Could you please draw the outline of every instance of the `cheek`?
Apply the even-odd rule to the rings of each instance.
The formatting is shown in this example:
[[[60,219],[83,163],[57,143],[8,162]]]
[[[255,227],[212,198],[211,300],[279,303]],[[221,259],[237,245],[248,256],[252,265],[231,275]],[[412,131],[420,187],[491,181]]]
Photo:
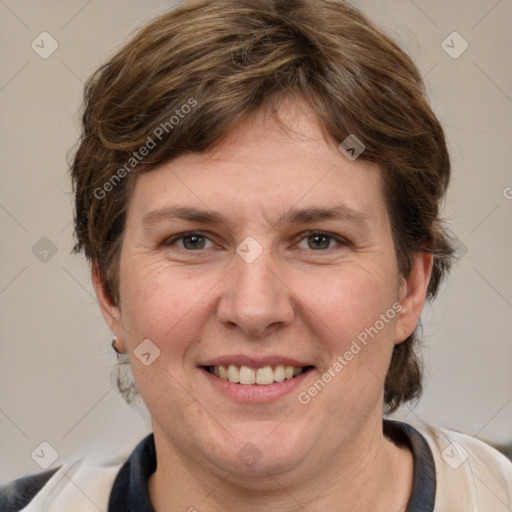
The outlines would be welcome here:
[[[188,362],[193,359],[190,354],[196,349],[200,335],[201,326],[204,325],[208,292],[213,286],[215,281],[204,274],[181,273],[172,270],[166,262],[154,261],[142,256],[131,258],[122,275],[121,288],[122,305],[121,310],[122,321],[126,328],[126,341],[130,356],[133,375],[143,399],[151,412],[170,424],[176,424],[176,417],[189,414],[187,411],[196,411],[197,405],[188,393],[183,393],[183,386],[189,381],[192,368]],[[146,338],[158,348],[158,356],[147,366],[138,359],[139,347]]]
[[[313,383],[314,389],[308,388],[302,390],[311,397],[318,396],[319,403],[323,402],[327,415],[337,419],[336,424],[345,422],[347,417],[358,418],[363,422],[366,413],[381,403],[385,379],[394,345],[394,331],[397,318],[397,295],[394,287],[384,288],[381,280],[367,279],[362,287],[360,275],[358,279],[344,279],[338,286],[331,285],[328,290],[329,300],[317,294],[317,308],[313,310],[319,338],[329,356],[324,367],[319,368],[318,379],[327,384]]]
[[[188,327],[197,325],[193,319],[200,311],[202,302],[214,286],[216,279],[200,273],[173,271],[166,262],[158,261],[147,261],[147,257],[141,256],[130,261],[129,271],[125,271],[122,277],[121,295],[123,300],[121,309],[124,322],[129,331],[128,338],[134,338],[138,336],[153,337],[156,342],[164,342],[169,337],[174,337]]]
[[[337,354],[345,348],[362,333],[366,332],[377,324],[378,334],[391,339],[396,315],[393,305],[397,300],[397,287],[395,282],[378,272],[356,272],[348,270],[327,276],[321,280],[311,276],[306,278],[303,283],[301,302],[306,306],[304,310],[309,312],[308,317],[324,334],[323,338],[329,342],[331,350],[335,349]],[[385,315],[385,321],[381,320],[381,315]]]
[[[311,397],[318,395],[328,414],[342,422],[346,420],[347,415],[355,417],[380,404],[386,375],[394,345],[394,329],[396,321],[397,289],[396,283],[381,273],[359,272],[347,272],[325,279],[322,290],[311,287],[312,292],[309,296],[309,313],[308,318],[322,348],[328,355],[323,366],[318,368],[318,378],[329,384],[313,384],[314,389],[309,388],[301,390]],[[311,279],[311,285],[316,280]]]

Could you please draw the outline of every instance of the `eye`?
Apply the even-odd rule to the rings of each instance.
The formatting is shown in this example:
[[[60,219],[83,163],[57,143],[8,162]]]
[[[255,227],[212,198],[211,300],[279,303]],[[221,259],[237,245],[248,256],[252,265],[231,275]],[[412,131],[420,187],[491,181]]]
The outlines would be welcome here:
[[[305,233],[303,237],[297,246],[300,249],[311,249],[316,251],[320,251],[330,249],[336,246],[349,244],[345,240],[337,236],[328,233],[322,232],[309,232]]]
[[[189,233],[184,233],[176,235],[166,240],[164,243],[165,246],[171,246],[175,245],[182,249],[191,251],[196,250],[205,249],[213,247],[213,242],[207,238],[204,234],[196,232],[191,232]]]

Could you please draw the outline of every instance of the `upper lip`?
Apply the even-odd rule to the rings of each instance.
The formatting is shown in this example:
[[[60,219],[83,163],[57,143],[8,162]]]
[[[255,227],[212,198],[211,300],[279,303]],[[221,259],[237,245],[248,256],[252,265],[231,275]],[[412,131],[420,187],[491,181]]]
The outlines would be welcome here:
[[[239,366],[247,366],[255,368],[261,368],[267,366],[275,366],[280,365],[287,366],[302,367],[311,366],[309,363],[292,358],[278,355],[273,355],[262,357],[250,356],[238,354],[231,355],[224,355],[209,359],[199,363],[198,366],[216,366],[233,364]]]

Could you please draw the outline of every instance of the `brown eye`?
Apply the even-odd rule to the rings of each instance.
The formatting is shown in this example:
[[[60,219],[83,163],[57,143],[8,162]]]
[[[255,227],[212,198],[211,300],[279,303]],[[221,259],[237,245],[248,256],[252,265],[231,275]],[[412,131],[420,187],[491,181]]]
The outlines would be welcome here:
[[[201,235],[194,234],[192,235],[188,235],[182,238],[184,248],[193,250],[196,249],[201,249],[205,247],[206,242],[206,238]]]
[[[308,243],[308,247],[314,250],[327,249],[330,247],[331,239],[328,235],[322,234],[315,234],[307,237]]]
[[[297,247],[300,249],[308,249],[316,251],[321,251],[331,249],[337,246],[343,246],[348,244],[341,238],[332,234],[323,232],[309,232],[303,234],[303,237],[300,241]]]
[[[176,235],[165,241],[164,245],[167,247],[177,246],[177,247],[185,250],[192,251],[211,248],[214,245],[208,237],[200,233],[182,233],[177,235]]]

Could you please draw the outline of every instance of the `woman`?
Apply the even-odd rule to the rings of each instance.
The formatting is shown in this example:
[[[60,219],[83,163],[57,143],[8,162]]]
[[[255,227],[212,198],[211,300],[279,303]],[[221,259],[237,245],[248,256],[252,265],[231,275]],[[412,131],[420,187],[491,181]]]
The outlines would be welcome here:
[[[153,21],[89,80],[86,87],[82,138],[71,169],[76,196],[75,226],[78,252],[83,250],[91,263],[93,284],[106,321],[115,336],[113,348],[130,363],[138,390],[151,416],[153,432],[125,457],[111,461],[82,460],[14,483],[3,492],[3,510],[211,511],[216,510],[369,510],[376,511],[509,510],[512,505],[512,465],[495,450],[472,438],[444,430],[383,420],[383,415],[421,394],[421,371],[415,351],[418,322],[425,299],[434,297],[454,253],[439,217],[439,205],[449,184],[450,166],[443,131],[425,99],[421,78],[410,58],[354,8],[337,0],[191,1]]]

